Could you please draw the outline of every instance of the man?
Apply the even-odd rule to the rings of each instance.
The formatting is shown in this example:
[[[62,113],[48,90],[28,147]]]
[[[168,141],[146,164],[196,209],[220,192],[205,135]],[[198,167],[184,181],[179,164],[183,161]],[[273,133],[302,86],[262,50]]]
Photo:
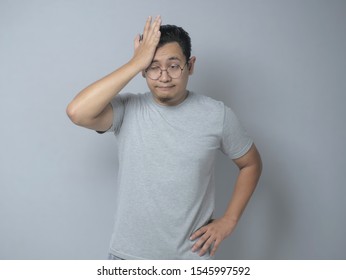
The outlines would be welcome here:
[[[230,108],[226,107],[223,103],[187,90],[188,78],[193,72],[196,58],[191,55],[191,44],[189,36],[182,28],[168,25],[161,26],[161,18],[157,16],[153,22],[150,16],[146,22],[142,36],[137,35],[134,42],[135,48],[134,55],[130,61],[115,71],[81,91],[68,106],[67,114],[75,124],[100,132],[111,131],[117,136],[119,151],[119,166],[115,224],[110,249],[111,259],[212,259],[223,240],[232,233],[257,184],[261,171],[261,161],[258,151]],[[239,168],[239,172],[231,199],[224,215],[216,220],[212,218],[214,207],[214,190],[213,173],[216,150],[220,150],[231,158]],[[144,94],[118,94],[139,72],[145,77],[150,91]]]

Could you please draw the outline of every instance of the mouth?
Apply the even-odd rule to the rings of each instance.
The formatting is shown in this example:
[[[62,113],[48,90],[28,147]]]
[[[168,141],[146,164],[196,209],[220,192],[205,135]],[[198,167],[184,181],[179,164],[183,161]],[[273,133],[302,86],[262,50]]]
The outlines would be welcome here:
[[[174,87],[174,85],[170,85],[172,86],[157,86],[157,88],[162,89],[170,89]]]
[[[170,92],[175,86],[173,85],[169,86],[165,85],[166,86],[157,86],[156,89],[160,92]]]

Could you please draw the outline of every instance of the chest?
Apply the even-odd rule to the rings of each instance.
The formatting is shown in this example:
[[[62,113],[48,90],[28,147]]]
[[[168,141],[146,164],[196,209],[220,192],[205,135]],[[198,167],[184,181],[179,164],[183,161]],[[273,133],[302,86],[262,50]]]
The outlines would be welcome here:
[[[147,162],[152,161],[183,165],[186,164],[202,164],[213,159],[216,151],[220,146],[220,122],[212,116],[197,113],[191,114],[187,117],[178,113],[166,114],[159,111],[140,111],[135,114],[125,114],[119,139],[119,143],[122,148],[126,150]]]

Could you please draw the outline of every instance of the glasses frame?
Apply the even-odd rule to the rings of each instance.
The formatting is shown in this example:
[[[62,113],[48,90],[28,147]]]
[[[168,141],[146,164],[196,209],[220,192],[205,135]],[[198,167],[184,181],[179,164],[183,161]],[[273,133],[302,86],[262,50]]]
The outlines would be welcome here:
[[[159,74],[158,78],[154,79],[150,77],[149,76],[149,75],[146,75],[149,79],[156,81],[160,79],[162,75],[163,72],[166,71],[168,76],[172,79],[179,79],[182,75],[183,71],[188,64],[190,60],[188,60],[184,65],[182,69],[178,64],[177,66],[181,69],[181,73],[180,73],[179,77],[174,78],[170,76],[169,72],[168,71],[167,72],[168,68],[164,69],[158,66],[157,66],[160,70],[160,76]],[[147,74],[148,70],[149,70],[150,66],[145,70],[145,73]]]

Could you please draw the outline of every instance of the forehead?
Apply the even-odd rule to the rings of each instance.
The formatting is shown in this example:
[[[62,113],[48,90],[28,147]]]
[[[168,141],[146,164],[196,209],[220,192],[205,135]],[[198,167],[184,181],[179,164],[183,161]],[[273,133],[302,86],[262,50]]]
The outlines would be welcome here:
[[[163,63],[172,60],[178,60],[183,61],[184,59],[184,55],[180,46],[177,42],[171,42],[173,43],[168,43],[162,46],[157,49],[153,59],[153,62],[158,62]]]

